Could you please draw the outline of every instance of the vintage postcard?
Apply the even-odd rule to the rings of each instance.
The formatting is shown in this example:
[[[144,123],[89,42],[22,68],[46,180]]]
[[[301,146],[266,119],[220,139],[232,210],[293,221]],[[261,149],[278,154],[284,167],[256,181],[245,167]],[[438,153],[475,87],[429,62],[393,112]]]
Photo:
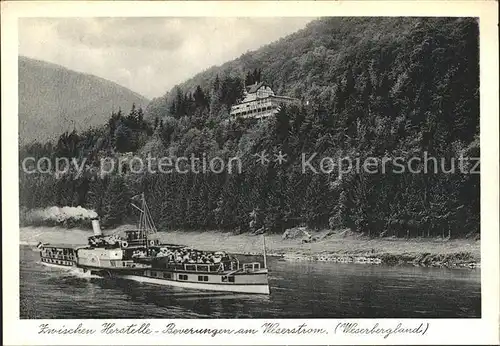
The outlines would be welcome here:
[[[430,2],[342,2],[20,2],[2,1],[2,106],[3,328],[5,345],[142,344],[495,344],[499,342],[498,58],[497,5],[494,1]]]

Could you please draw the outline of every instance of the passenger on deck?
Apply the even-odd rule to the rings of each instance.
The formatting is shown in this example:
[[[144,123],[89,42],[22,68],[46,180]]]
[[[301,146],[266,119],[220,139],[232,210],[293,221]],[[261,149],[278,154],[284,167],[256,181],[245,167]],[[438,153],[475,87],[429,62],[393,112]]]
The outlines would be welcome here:
[[[161,258],[162,257],[166,257],[166,262],[174,264],[199,264],[220,265],[229,269],[231,260],[230,256],[224,252],[208,252],[185,248],[172,250],[167,248],[162,248],[156,253],[152,252],[153,257]],[[140,250],[134,252],[133,257],[146,257]]]

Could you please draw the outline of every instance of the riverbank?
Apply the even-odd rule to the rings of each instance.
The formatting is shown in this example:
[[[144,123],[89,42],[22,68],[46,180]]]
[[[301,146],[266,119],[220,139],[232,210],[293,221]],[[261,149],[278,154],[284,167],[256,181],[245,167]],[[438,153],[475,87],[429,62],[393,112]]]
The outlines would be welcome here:
[[[374,239],[347,232],[328,232],[328,236],[322,235],[320,240],[312,242],[303,242],[301,238],[285,239],[279,234],[266,235],[265,239],[268,256],[279,256],[286,260],[295,261],[325,261],[334,262],[399,265],[406,264],[433,267],[459,267],[476,268],[480,266],[480,242],[472,239],[464,239],[444,240],[439,238],[425,239],[379,238]],[[258,235],[244,234],[235,234],[230,232],[208,231],[204,232],[193,231],[172,230],[158,233],[160,240],[165,243],[173,243],[186,245],[203,250],[215,251],[219,250],[233,253],[259,255],[263,254],[263,237]],[[85,244],[92,231],[79,229],[68,229],[57,227],[22,227],[20,236],[21,241],[35,244],[39,241],[57,243],[66,243]],[[125,225],[111,230],[105,230],[106,233],[118,232],[135,227]],[[313,238],[322,233],[312,233]]]
[[[267,254],[282,257],[286,260],[297,261],[325,261],[334,262],[399,265],[406,264],[433,267],[462,267],[475,268],[480,267],[480,241],[466,239],[444,240],[439,238],[435,239],[411,239],[381,238],[371,239],[367,237],[354,235],[346,235],[340,232],[316,242],[303,243],[301,239],[283,239],[281,235],[265,235]],[[235,234],[223,232],[198,232],[172,231],[167,233],[162,233],[161,238],[165,241],[173,241],[206,250],[221,250],[245,254],[263,254],[263,237],[247,234]]]

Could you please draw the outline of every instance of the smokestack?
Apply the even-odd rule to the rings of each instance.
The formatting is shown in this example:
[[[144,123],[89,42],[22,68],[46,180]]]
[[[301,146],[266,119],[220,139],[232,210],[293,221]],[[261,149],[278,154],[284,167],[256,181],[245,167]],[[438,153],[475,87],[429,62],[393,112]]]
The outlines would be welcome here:
[[[99,220],[98,218],[93,218],[91,219],[92,223],[92,227],[94,232],[94,236],[100,236],[102,235],[102,231],[100,227]]]

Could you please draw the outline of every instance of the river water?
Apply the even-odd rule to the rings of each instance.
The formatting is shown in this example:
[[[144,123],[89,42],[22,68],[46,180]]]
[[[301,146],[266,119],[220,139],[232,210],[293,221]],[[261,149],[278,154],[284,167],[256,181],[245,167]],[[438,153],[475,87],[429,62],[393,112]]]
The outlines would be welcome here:
[[[481,317],[480,270],[428,268],[405,266],[396,266],[310,262],[290,262],[275,258],[268,259],[271,292],[269,296],[205,292],[148,284],[113,278],[85,277],[75,271],[48,267],[40,264],[38,260],[39,255],[31,246],[20,245],[20,316],[25,319],[96,318],[323,318],[429,318]]]

